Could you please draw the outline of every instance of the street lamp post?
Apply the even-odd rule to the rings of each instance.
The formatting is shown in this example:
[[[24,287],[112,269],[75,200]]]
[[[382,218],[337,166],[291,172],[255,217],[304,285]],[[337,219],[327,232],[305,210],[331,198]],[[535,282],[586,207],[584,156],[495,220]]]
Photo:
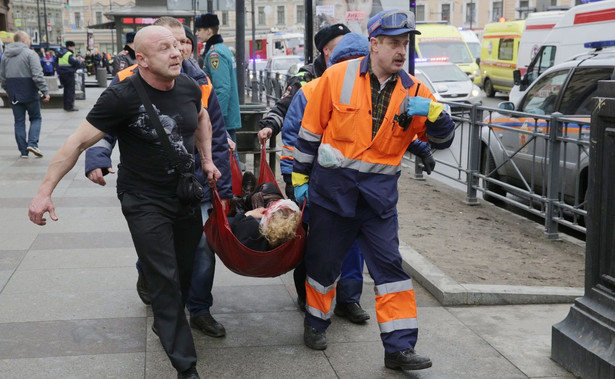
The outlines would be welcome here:
[[[43,0],[44,12],[44,18],[45,30],[46,48],[49,49],[49,33],[48,35],[49,28],[47,22],[47,21],[46,0]]]
[[[113,46],[115,46],[114,37],[114,31],[115,25],[113,25],[113,26],[111,29],[111,43],[112,49],[111,53],[114,55],[115,55],[115,51],[112,50],[114,50]],[[112,10],[112,0],[109,0],[110,10],[111,12]]]
[[[37,0],[37,12],[38,30],[38,39],[39,45],[41,41],[40,41],[42,34],[41,26],[40,11],[40,4],[39,0]]]
[[[255,53],[256,42],[255,37],[255,0],[251,0],[252,16],[251,14],[252,26],[252,49],[251,55],[253,71],[252,79],[251,83],[252,95],[251,99],[252,103],[258,103],[258,93],[257,95],[258,88],[258,84],[256,76],[257,74],[256,72]]]

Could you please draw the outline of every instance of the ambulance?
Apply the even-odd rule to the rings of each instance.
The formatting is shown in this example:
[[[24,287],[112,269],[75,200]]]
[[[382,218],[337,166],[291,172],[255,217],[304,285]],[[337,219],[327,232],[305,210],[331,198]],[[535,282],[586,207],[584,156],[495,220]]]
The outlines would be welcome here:
[[[525,26],[525,20],[519,20],[517,21],[510,21],[491,23],[485,25],[481,46],[480,67],[484,91],[488,97],[493,97],[496,91],[509,92],[513,84],[513,72],[517,67],[517,58],[519,51],[520,40]]]
[[[481,81],[479,68],[470,51],[463,39],[458,29],[454,26],[442,23],[438,24],[417,23],[416,29],[422,33],[415,37],[416,44],[415,48],[418,58],[431,58],[448,57],[450,61],[454,63],[471,78],[474,84],[480,85]]]
[[[525,27],[520,40],[516,66],[520,71],[521,75],[525,74],[527,67],[535,56],[545,40],[547,36],[561,18],[565,11],[547,11],[543,12],[538,12],[530,13],[525,20]]]
[[[515,85],[510,93],[509,98],[513,102],[523,95],[528,86],[544,71],[555,65],[573,58],[579,54],[587,53],[595,49],[591,45],[585,46],[586,42],[610,41],[615,39],[615,0],[606,0],[576,6],[565,12],[547,35],[523,76],[520,70],[515,72]]]

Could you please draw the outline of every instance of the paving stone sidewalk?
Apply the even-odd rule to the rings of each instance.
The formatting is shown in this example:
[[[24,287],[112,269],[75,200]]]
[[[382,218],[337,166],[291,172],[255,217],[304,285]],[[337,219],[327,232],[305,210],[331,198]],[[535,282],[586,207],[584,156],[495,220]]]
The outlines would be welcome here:
[[[136,292],[135,252],[115,194],[115,177],[111,176],[106,187],[95,186],[85,178],[83,156],[72,171],[58,184],[53,197],[59,220],[40,228],[27,219],[27,207],[45,173],[52,155],[79,124],[102,90],[88,87],[86,100],[76,102],[79,112],[69,113],[54,109],[44,110],[40,147],[45,154],[43,158],[20,159],[14,140],[11,109],[0,108],[0,203],[2,211],[0,224],[0,378],[175,378],[175,373],[150,327],[152,323],[151,310],[140,302]],[[374,307],[373,281],[365,274],[362,304],[373,317],[364,325],[355,325],[335,316],[328,332],[329,347],[324,351],[313,351],[302,344],[302,314],[297,310],[291,274],[269,279],[242,277],[232,273],[218,261],[215,281],[213,314],[228,329],[226,338],[216,339],[194,332],[199,360],[198,369],[202,377],[225,378],[567,378],[574,377],[550,360],[551,326],[566,317],[570,304],[444,307],[416,281],[420,331],[417,351],[432,358],[434,365],[428,370],[404,373],[384,369],[383,354]]]

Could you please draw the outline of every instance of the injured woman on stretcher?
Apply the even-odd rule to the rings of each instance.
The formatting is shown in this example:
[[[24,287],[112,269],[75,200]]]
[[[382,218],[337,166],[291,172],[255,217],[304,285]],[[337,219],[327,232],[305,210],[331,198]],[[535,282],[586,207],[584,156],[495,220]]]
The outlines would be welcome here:
[[[239,198],[235,198],[232,202],[231,212],[228,218],[232,232],[243,245],[253,250],[260,251],[268,251],[295,237],[298,225],[301,221],[301,211],[293,200],[284,199],[277,186],[270,182],[265,182],[259,186],[251,193]]]

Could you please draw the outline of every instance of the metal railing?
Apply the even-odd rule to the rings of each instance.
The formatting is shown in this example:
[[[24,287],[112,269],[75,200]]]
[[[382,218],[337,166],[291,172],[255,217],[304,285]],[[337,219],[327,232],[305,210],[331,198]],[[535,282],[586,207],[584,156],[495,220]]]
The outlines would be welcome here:
[[[585,234],[586,198],[589,151],[589,118],[575,119],[557,113],[547,116],[476,106],[462,105],[461,111],[452,115],[456,128],[455,139],[451,148],[434,153],[437,163],[435,172],[466,187],[466,203],[470,205],[479,204],[478,193],[482,193],[484,199],[496,203],[511,205],[531,214],[543,218],[546,236],[551,239],[559,239],[558,226],[562,225]],[[415,178],[423,178],[422,169],[415,159]]]
[[[483,199],[496,203],[507,204],[544,219],[545,235],[551,239],[559,239],[558,227],[562,225],[585,234],[586,200],[589,147],[589,116],[577,120],[557,113],[550,116],[518,112],[467,104],[454,103],[456,111],[452,116],[455,123],[456,135],[452,146],[448,149],[434,152],[437,163],[435,173],[462,185],[466,192],[466,204],[471,205],[481,204],[477,194],[482,194]],[[274,104],[281,96],[286,78],[261,71],[258,76],[259,101],[269,105]],[[417,160],[410,158],[415,164],[415,179],[423,178],[422,168]],[[510,118],[509,122],[504,122],[501,118]],[[274,81],[281,84],[279,90]]]
[[[252,80],[255,78],[257,82],[257,98],[259,102],[268,106],[272,105],[281,98],[289,75],[269,72],[270,71],[254,71],[250,69],[246,71],[246,95],[251,97],[252,93]]]

